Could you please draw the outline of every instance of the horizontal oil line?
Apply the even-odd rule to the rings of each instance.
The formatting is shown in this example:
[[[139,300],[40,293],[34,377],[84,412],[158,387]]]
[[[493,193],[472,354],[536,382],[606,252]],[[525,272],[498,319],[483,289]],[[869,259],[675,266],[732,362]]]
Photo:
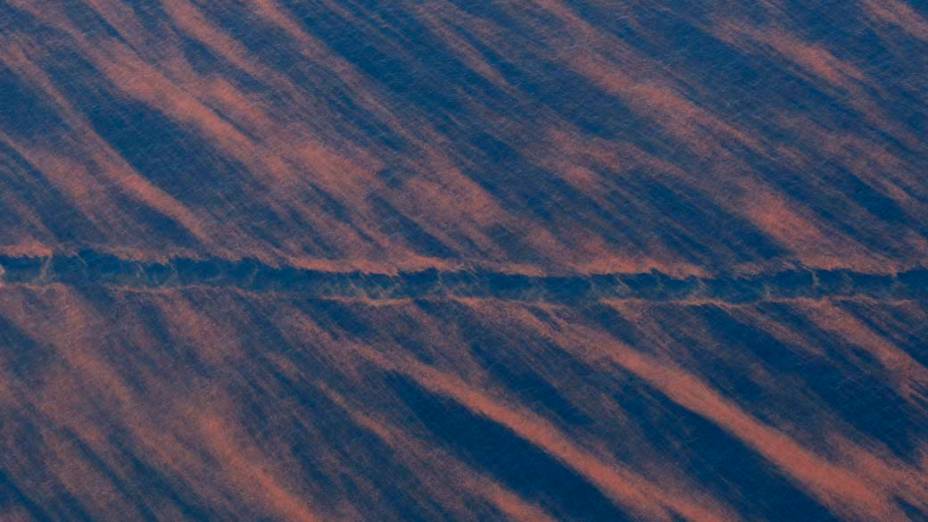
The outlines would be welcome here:
[[[403,299],[408,298],[473,298],[549,302],[570,302],[615,299],[632,299],[656,301],[681,301],[704,300],[739,303],[796,298],[864,297],[883,300],[928,299],[928,268],[920,267],[894,274],[874,274],[841,269],[794,269],[748,275],[717,275],[710,277],[676,277],[660,272],[550,275],[528,275],[478,269],[445,271],[432,269],[391,274],[354,271],[341,272],[313,270],[289,266],[274,266],[252,259],[234,261],[218,258],[196,259],[176,258],[166,262],[139,261],[91,251],[82,251],[77,254],[42,257],[22,257],[0,256],[0,281],[6,284],[44,285],[57,283],[78,286],[104,285],[134,288],[225,287],[257,292],[291,292],[317,298]]]

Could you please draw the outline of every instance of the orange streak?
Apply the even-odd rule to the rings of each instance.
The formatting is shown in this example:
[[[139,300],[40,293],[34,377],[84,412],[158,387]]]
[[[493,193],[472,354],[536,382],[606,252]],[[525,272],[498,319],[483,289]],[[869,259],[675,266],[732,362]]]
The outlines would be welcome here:
[[[541,448],[573,469],[618,503],[652,520],[667,520],[671,518],[668,509],[678,512],[690,519],[703,521],[730,520],[733,516],[719,507],[701,505],[690,500],[669,494],[631,471],[617,465],[606,465],[602,457],[591,454],[576,445],[564,434],[545,420],[530,412],[504,404],[469,385],[457,377],[407,358],[401,358],[402,364],[391,362],[379,355],[367,351],[362,354],[383,367],[404,373],[432,392],[452,398],[472,411],[504,426],[524,439]]]
[[[583,338],[583,345],[598,346],[607,358],[646,381],[679,405],[712,421],[745,443],[800,482],[834,511],[860,520],[904,521],[906,517],[892,502],[881,486],[820,457],[777,430],[760,422],[742,410],[732,401],[722,396],[697,377],[673,365],[636,351],[610,337],[593,332],[585,332],[592,337]]]

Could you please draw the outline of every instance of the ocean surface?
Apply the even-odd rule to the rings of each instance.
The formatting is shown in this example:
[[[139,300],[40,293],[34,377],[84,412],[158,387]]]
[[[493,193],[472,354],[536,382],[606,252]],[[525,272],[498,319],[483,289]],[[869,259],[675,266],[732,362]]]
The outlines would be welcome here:
[[[916,521],[928,519],[928,7],[924,0],[0,0],[0,520],[521,521]]]

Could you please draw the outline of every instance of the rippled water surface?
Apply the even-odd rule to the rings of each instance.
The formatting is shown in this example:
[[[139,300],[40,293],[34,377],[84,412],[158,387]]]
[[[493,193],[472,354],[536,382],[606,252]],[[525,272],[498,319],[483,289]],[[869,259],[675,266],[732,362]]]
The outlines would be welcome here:
[[[928,519],[928,25],[928,6],[920,0],[609,1],[605,0],[0,0],[0,520],[885,520]]]

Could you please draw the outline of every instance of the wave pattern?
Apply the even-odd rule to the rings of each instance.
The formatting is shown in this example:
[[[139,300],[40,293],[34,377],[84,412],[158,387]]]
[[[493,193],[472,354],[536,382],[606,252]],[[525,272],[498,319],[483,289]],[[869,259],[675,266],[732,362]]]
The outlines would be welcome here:
[[[602,0],[0,0],[0,520],[805,520],[900,521],[928,519],[928,72],[928,8],[919,0],[715,0],[682,2]]]

